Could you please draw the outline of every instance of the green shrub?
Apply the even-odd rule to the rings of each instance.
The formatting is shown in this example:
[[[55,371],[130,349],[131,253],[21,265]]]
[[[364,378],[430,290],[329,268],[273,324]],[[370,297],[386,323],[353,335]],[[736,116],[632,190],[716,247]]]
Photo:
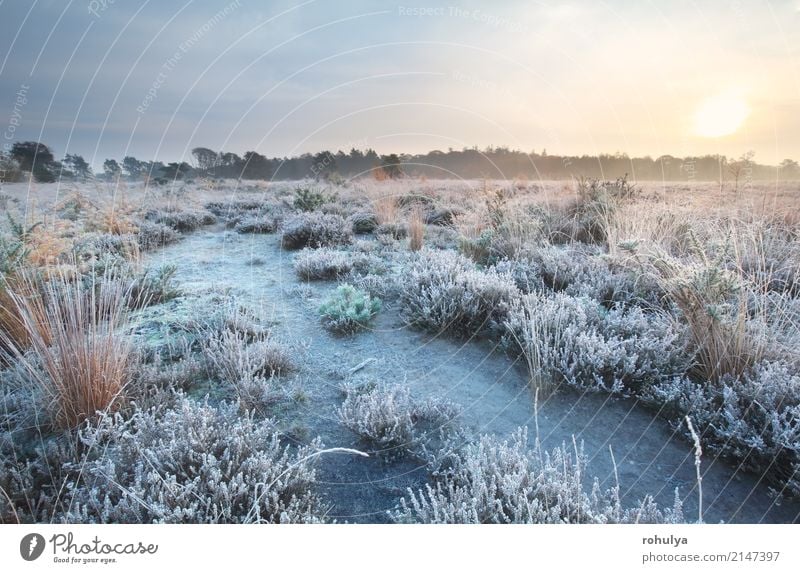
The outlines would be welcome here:
[[[315,211],[336,197],[326,196],[323,192],[308,188],[301,188],[299,187],[294,190],[295,196],[293,204],[295,209],[306,212]]]
[[[323,303],[318,309],[325,327],[332,331],[342,333],[351,333],[367,326],[372,319],[381,309],[381,299],[372,298],[367,292],[361,291],[350,285],[345,284],[338,287],[334,295]]]

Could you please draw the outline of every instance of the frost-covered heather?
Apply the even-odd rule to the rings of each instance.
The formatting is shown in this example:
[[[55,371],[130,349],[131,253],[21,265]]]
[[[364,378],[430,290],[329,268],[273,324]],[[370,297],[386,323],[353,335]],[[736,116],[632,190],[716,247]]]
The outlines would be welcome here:
[[[674,323],[664,314],[646,314],[641,308],[618,305],[608,311],[590,298],[574,297],[561,293],[551,295],[532,293],[522,297],[513,307],[505,324],[511,340],[517,344],[525,356],[533,379],[537,386],[545,387],[564,383],[579,388],[629,394],[634,394],[666,377],[685,374],[690,364],[691,355],[687,352],[684,334],[674,328]]]
[[[355,234],[365,234],[373,232],[378,226],[378,221],[375,214],[368,212],[356,212],[347,219],[350,223]]]
[[[352,242],[352,229],[345,219],[339,215],[316,212],[298,214],[284,221],[282,229],[282,246],[287,249],[299,249],[305,247],[310,247],[314,248],[328,246],[346,245]]]
[[[203,351],[210,375],[233,388],[237,397],[248,408],[256,408],[288,397],[293,391],[292,386],[275,380],[275,377],[288,373],[296,368],[295,360],[289,347],[273,339],[268,335],[262,335],[253,339],[245,333],[237,330],[223,330],[209,336],[205,341]]]
[[[57,521],[100,523],[312,523],[324,521],[326,508],[314,490],[316,475],[307,456],[322,447],[317,443],[295,450],[282,444],[279,435],[269,424],[241,411],[237,405],[210,406],[181,397],[174,409],[163,412],[153,410],[136,412],[128,419],[109,416],[96,427],[86,429],[81,436],[83,446],[93,452],[69,468],[73,475],[82,476],[68,483],[67,491],[71,492],[68,510]]]
[[[450,251],[433,251],[424,249],[411,258],[407,268],[400,278],[399,301],[406,320],[415,327],[440,332],[450,331],[457,335],[470,336],[499,327],[503,323],[512,302],[521,295],[511,278],[492,269],[483,271],[475,268],[473,263],[460,254]]]
[[[576,296],[585,296],[607,305],[617,302],[659,308],[664,294],[655,279],[639,271],[635,264],[611,257],[595,246],[575,244],[568,246],[545,245],[536,247],[529,245],[516,258],[499,261],[494,266],[497,271],[512,276],[516,285],[524,293],[545,290]]]
[[[453,404],[440,400],[415,398],[407,386],[374,385],[348,386],[343,387],[346,397],[337,412],[340,422],[371,443],[384,455],[392,456],[417,450],[423,446],[429,434],[443,430],[446,425],[452,422],[458,413],[458,408]]]
[[[586,457],[576,445],[574,454],[563,445],[548,452],[537,447],[529,448],[526,429],[519,429],[510,442],[484,435],[476,443],[442,452],[432,472],[433,483],[420,490],[410,489],[398,508],[389,514],[397,522],[453,524],[476,523],[682,523],[684,519],[677,495],[675,508],[659,509],[652,498],[645,498],[637,507],[623,508],[619,499],[620,484],[602,492],[597,481],[591,481],[586,474]]]
[[[155,223],[147,221],[143,221],[138,226],[137,240],[140,249],[144,252],[154,250],[163,246],[177,242],[180,238],[180,234],[170,226],[162,223]]]
[[[144,218],[148,222],[165,225],[179,232],[188,232],[193,231],[203,226],[212,224],[216,222],[216,217],[210,212],[203,209],[181,209],[174,207],[167,207],[160,210],[151,210],[146,213]]]
[[[647,390],[643,398],[671,412],[676,420],[688,414],[701,431],[705,449],[731,459],[758,473],[768,472],[765,477],[779,486],[785,493],[800,495],[800,401],[800,375],[784,362],[762,362],[740,377],[724,376],[719,382],[697,383],[685,378],[667,380]]]
[[[235,224],[234,228],[238,233],[247,234],[245,233],[259,234],[274,233],[277,229],[277,222],[274,216],[270,214],[249,214],[240,218]]]
[[[300,279],[307,280],[329,280],[338,278],[354,271],[356,275],[362,273],[368,273],[372,270],[382,270],[385,265],[379,257],[365,252],[339,250],[325,247],[315,249],[303,249],[294,259],[294,269]]]
[[[796,188],[735,196],[712,185],[652,185],[640,196],[615,183],[583,186],[562,182],[424,181],[409,177],[403,180],[350,182],[325,189],[325,201],[310,193],[295,206],[297,183],[207,182],[149,188],[133,184],[126,191],[138,208],[108,209],[111,186],[94,186],[56,202],[56,186],[40,186],[36,195],[46,223],[25,234],[0,217],[0,273],[13,281],[21,271],[70,276],[81,289],[113,277],[125,294],[123,307],[136,321],[115,329],[107,358],[91,330],[107,326],[93,319],[74,331],[89,334],[50,341],[33,308],[28,329],[43,328],[39,349],[0,357],[0,522],[139,521],[252,521],[272,464],[287,470],[259,511],[263,521],[311,521],[325,519],[306,461],[292,467],[305,450],[286,449],[275,427],[287,428],[305,444],[303,414],[286,416],[286,400],[299,397],[295,368],[308,373],[320,362],[274,339],[262,322],[272,309],[279,318],[282,304],[309,304],[328,286],[303,284],[288,272],[286,292],[302,293],[304,299],[275,297],[271,285],[263,283],[264,316],[241,311],[238,289],[195,293],[192,285],[175,285],[173,266],[149,267],[139,255],[188,238],[181,235],[217,220],[240,233],[283,231],[282,246],[297,250],[293,269],[300,280],[337,280],[356,289],[326,303],[321,323],[298,326],[350,331],[370,324],[380,298],[387,310],[381,324],[394,326],[397,312],[413,327],[460,337],[488,338],[525,357],[535,386],[568,386],[632,397],[665,418],[691,444],[684,418],[689,415],[707,457],[721,457],[752,471],[777,492],[800,497],[800,236]],[[428,453],[460,427],[450,421],[449,407],[420,399],[406,387],[349,387],[343,402],[327,424],[344,424],[373,449],[432,460],[430,487],[414,487],[391,515],[398,521],[445,522],[680,521],[679,513],[658,510],[650,500],[623,510],[613,490],[600,493],[587,478],[583,458],[568,447],[545,453],[503,436],[466,440],[431,458]],[[107,400],[77,406],[71,423],[60,423],[71,398],[53,400],[48,382],[72,380],[78,388],[117,378],[124,391],[118,415],[87,415]],[[354,340],[320,338],[332,347],[315,348],[344,372],[388,340],[387,367],[409,358],[391,355],[392,328]],[[410,253],[406,224],[411,214],[425,218],[424,249]],[[26,184],[2,199],[2,207],[22,222]],[[8,295],[0,287],[0,330],[14,338]],[[54,324],[83,306],[64,304],[49,317]],[[75,348],[103,362],[98,366],[68,358]],[[262,250],[249,260],[272,265],[272,254]],[[296,312],[281,328],[313,317]],[[183,276],[188,261],[173,258]],[[271,249],[273,240],[253,241]],[[84,417],[82,439],[75,428]]]

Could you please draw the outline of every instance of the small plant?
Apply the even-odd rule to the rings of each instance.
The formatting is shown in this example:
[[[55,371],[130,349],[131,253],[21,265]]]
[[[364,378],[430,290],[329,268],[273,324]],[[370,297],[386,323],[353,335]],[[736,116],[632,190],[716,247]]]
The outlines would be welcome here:
[[[381,299],[371,298],[368,293],[361,291],[350,285],[346,284],[339,286],[333,296],[326,301],[318,308],[324,326],[333,332],[342,333],[352,333],[366,327],[381,309]]]
[[[191,232],[203,226],[216,223],[216,218],[211,212],[204,210],[187,210],[170,207],[162,210],[154,210],[148,211],[145,215],[145,220],[150,222],[164,224],[179,232]]]
[[[425,230],[425,222],[421,210],[417,208],[413,210],[409,219],[408,229],[409,235],[409,249],[415,252],[420,250],[423,245]]]
[[[352,270],[354,265],[354,254],[349,252],[329,249],[324,247],[319,249],[305,249],[298,254],[294,262],[294,270],[300,278],[306,280],[331,280],[346,274]]]
[[[152,251],[163,246],[177,242],[180,238],[180,234],[170,226],[160,223],[155,223],[144,221],[138,225],[138,231],[136,236],[139,247],[142,252]]]
[[[307,212],[315,211],[319,209],[325,204],[335,200],[336,196],[326,196],[323,192],[309,188],[305,188],[297,187],[294,192],[295,195],[293,203],[294,208],[300,211]]]
[[[346,426],[381,449],[383,454],[391,457],[399,454],[416,451],[423,446],[428,434],[437,432],[452,420],[458,413],[457,407],[449,403],[433,400],[426,401],[414,399],[409,388],[405,386],[397,386],[387,387],[374,385],[356,387],[350,386],[344,387],[346,397],[338,412],[339,421]]]
[[[365,234],[373,232],[378,226],[378,221],[376,215],[372,213],[358,212],[350,216],[349,219],[352,225],[353,232],[356,234]]]
[[[155,269],[147,268],[134,278],[131,285],[128,304],[132,308],[141,308],[145,306],[160,304],[173,299],[181,295],[181,291],[174,283],[174,277],[178,266],[169,263]]]
[[[288,249],[299,249],[305,247],[316,248],[326,246],[346,245],[352,243],[352,229],[345,219],[338,215],[313,212],[299,214],[285,221],[281,241],[283,248]]]
[[[277,227],[276,220],[272,215],[266,214],[250,214],[241,218],[235,225],[236,232],[244,234],[248,233],[255,234],[264,234],[276,232]]]

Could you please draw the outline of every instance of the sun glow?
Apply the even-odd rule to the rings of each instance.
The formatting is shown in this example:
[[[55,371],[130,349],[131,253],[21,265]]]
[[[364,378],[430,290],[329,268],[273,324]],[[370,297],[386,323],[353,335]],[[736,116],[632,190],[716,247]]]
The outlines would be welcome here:
[[[700,137],[715,138],[731,135],[739,129],[750,114],[750,109],[746,101],[739,95],[727,93],[711,97],[701,102],[694,115],[694,133]]]

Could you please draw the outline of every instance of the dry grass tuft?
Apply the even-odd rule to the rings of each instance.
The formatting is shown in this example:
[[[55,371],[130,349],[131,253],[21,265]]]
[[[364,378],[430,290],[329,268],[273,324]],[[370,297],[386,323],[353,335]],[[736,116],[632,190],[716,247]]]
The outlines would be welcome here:
[[[30,276],[23,277],[16,287],[6,292],[19,321],[17,328],[23,333],[12,336],[2,331],[0,337],[28,381],[40,391],[46,400],[52,424],[61,428],[74,428],[97,412],[114,410],[120,405],[124,391],[129,381],[132,349],[129,341],[117,331],[125,322],[126,294],[123,283],[111,277],[96,278],[89,283],[71,280],[64,275],[45,282]],[[27,339],[29,352],[19,345],[19,339]]]
[[[419,208],[415,208],[411,213],[408,224],[409,242],[409,249],[412,251],[419,251],[422,247],[424,242],[425,226],[424,216]]]

